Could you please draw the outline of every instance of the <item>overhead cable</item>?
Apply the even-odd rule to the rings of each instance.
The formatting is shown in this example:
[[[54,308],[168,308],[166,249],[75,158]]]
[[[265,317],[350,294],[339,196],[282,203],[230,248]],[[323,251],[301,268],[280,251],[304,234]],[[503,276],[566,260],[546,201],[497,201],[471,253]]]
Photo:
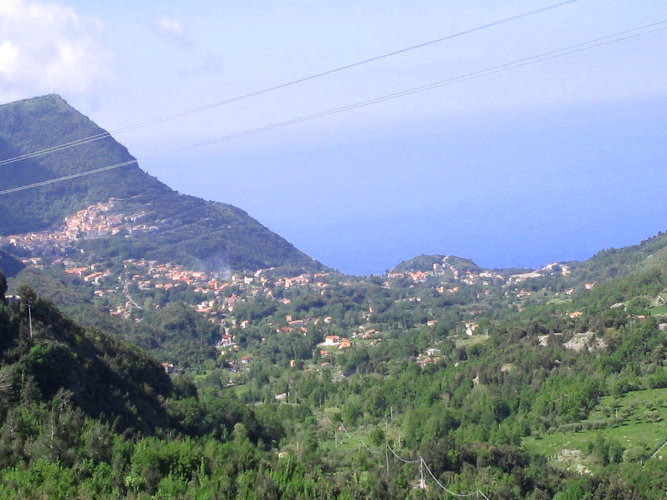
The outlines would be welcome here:
[[[106,138],[116,134],[120,134],[149,126],[181,118],[197,113],[285,88],[384,59],[432,45],[487,29],[551,10],[569,4],[577,2],[579,0],[567,0],[537,9],[525,12],[485,24],[397,50],[344,65],[262,89],[198,107],[112,130],[108,132],[103,132],[40,150],[1,160],[0,165],[1,166],[79,146]]]
[[[368,451],[373,454],[377,454],[381,453],[382,449],[378,448],[380,449],[375,450],[371,448],[365,443],[361,437],[358,437],[359,441],[362,446]],[[352,435],[347,431],[342,423],[340,425],[343,430],[347,436],[351,439],[354,439]]]
[[[138,163],[136,159],[103,167],[82,172],[68,175],[52,179],[45,180],[0,191],[0,195],[10,194],[11,193],[44,186],[55,183],[90,175],[103,172]]]
[[[477,494],[477,491],[465,494],[461,494],[454,492],[450,490],[441,483],[436,477],[423,459],[421,461],[423,466],[427,471],[431,477],[436,483],[439,487],[449,494],[456,497],[463,498],[470,497]]]
[[[416,459],[414,460],[406,459],[398,455],[396,451],[394,450],[387,444],[386,446],[389,451],[398,459],[404,463],[410,464],[415,463],[419,463],[422,459],[421,455]]]
[[[658,32],[667,29],[667,20],[662,21],[624,31],[554,50],[545,52],[481,70],[393,93],[383,96],[279,122],[264,126],[222,136],[166,151],[145,157],[145,160],[198,148],[215,143],[265,132],[319,118],[353,110],[450,85],[510,70],[548,60],[608,45]],[[49,180],[8,189],[0,191],[0,195],[11,193],[63,181],[125,166],[137,161],[126,162]]]
[[[268,131],[299,123],[380,103],[477,78],[556,58],[642,36],[667,29],[667,20],[598,38],[577,44],[531,56],[523,58],[499,65],[417,87],[412,88],[371,99],[276,123],[265,126],[210,139],[189,145],[169,150],[166,154],[190,150],[215,143]],[[636,32],[648,28],[656,28],[649,31]],[[657,28],[658,24],[663,27]]]

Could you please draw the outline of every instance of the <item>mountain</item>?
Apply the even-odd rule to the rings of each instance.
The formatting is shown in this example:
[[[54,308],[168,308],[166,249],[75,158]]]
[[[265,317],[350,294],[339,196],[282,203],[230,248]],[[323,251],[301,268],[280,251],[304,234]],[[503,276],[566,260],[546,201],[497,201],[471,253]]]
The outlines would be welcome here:
[[[64,225],[64,218],[96,204],[113,202],[117,213],[138,219],[137,224],[152,231],[128,231],[132,234],[121,233],[118,238],[105,238],[94,245],[98,251],[130,258],[148,258],[210,268],[254,269],[284,266],[316,270],[323,266],[252,218],[242,210],[233,206],[179,194],[133,164],[104,172],[0,196],[0,235],[34,232]],[[134,160],[126,148],[104,130],[69,105],[59,95],[49,95],[0,105],[0,158],[9,159],[87,138],[95,138],[82,144],[0,166],[3,170],[0,190],[61,177]]]

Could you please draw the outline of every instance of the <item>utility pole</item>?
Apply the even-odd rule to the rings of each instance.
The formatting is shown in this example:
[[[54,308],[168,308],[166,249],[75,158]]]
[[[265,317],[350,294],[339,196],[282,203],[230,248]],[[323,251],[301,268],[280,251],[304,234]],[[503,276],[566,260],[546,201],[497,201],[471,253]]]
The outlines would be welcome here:
[[[385,413],[385,451],[386,467],[386,471],[387,477],[389,474],[389,469],[388,448],[388,426],[387,417]]]
[[[420,477],[419,488],[423,490],[424,490],[426,486],[425,483],[423,470],[423,466],[424,462],[422,457],[418,457],[420,458],[419,470],[420,468]]]
[[[29,299],[27,306],[28,306],[29,318],[29,325],[30,337],[32,340],[33,336],[33,332],[31,314],[31,302]]]

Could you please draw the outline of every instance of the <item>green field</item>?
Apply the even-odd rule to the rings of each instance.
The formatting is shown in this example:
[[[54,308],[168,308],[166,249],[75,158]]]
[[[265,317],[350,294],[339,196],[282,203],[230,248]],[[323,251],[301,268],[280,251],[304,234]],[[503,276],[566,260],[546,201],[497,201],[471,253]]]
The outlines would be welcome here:
[[[603,398],[587,419],[581,422],[583,430],[571,430],[572,424],[563,426],[556,432],[537,437],[528,437],[523,440],[523,446],[527,451],[553,459],[557,462],[565,462],[564,456],[568,455],[577,457],[579,462],[592,470],[598,465],[590,453],[591,444],[602,439],[618,443],[623,449],[623,460],[640,462],[649,458],[656,449],[667,440],[667,389],[658,389],[632,392],[620,397],[608,396]]]
[[[655,316],[658,315],[667,315],[667,305],[664,305],[660,306],[654,307],[650,309],[651,314]]]
[[[475,335],[470,337],[466,336],[455,340],[455,344],[457,348],[470,347],[474,345],[479,344],[485,343],[488,339],[485,335]]]

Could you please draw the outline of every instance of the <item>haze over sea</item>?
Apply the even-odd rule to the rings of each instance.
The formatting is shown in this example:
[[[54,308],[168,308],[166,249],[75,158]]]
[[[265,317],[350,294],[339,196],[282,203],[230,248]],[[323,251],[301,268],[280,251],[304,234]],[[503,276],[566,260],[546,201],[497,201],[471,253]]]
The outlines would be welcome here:
[[[223,181],[202,186],[199,177],[183,178],[180,161],[163,168],[162,179],[186,192],[238,205],[309,254],[331,266],[356,274],[381,273],[404,260],[426,252],[470,257],[484,267],[539,267],[556,260],[586,259],[602,248],[630,245],[665,229],[667,175],[664,166],[667,150],[664,134],[667,99],[572,106],[535,112],[487,114],[449,124],[433,121],[386,128],[366,135],[337,135],[310,147],[277,147],[271,151],[215,152],[196,171],[214,176],[221,164],[229,174]],[[246,164],[265,165],[260,179]]]

